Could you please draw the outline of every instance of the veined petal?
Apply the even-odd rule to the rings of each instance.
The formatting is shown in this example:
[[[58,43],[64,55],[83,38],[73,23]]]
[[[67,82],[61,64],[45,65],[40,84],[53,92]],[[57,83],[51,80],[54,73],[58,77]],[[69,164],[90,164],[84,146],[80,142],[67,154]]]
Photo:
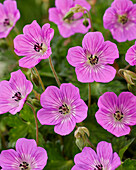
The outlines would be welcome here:
[[[55,125],[61,122],[61,121],[63,117],[64,116],[59,113],[59,109],[55,109],[49,108],[50,109],[46,108],[44,108],[40,109],[37,113],[37,117],[41,124],[44,125]]]
[[[82,64],[77,67],[75,68],[77,69],[75,69],[78,81],[85,83],[93,82],[94,81],[93,74],[93,70],[90,65],[85,63],[86,64]]]
[[[68,50],[68,52],[67,59],[70,64],[75,67],[79,66],[81,64],[85,63],[87,61],[87,57],[85,53],[84,52],[83,48],[79,46],[75,47],[73,47]]]
[[[109,41],[105,41],[103,44],[103,45],[99,51],[97,57],[99,58],[99,62],[103,64],[113,64],[115,59],[118,58],[119,58],[119,52],[117,47],[116,44]]]
[[[121,161],[120,158],[116,152],[113,154],[113,158],[111,164],[112,170],[114,170],[119,166],[121,165]]]
[[[60,0],[56,0],[55,3],[55,4],[58,10],[59,9],[61,12],[62,10],[62,13],[66,14],[72,6],[74,4],[73,1],[74,0],[62,0],[64,1]]]
[[[125,59],[129,64],[133,66],[136,65],[136,42],[135,45],[134,45],[128,49],[127,53],[126,54]]]
[[[5,150],[1,152],[0,157],[0,161],[2,168],[2,169],[7,170],[20,170],[19,164],[20,166],[20,161],[18,153],[14,150],[12,149],[8,149],[10,150]]]
[[[76,125],[76,123],[75,119],[72,115],[68,115],[67,117],[67,114],[59,124],[55,125],[54,129],[55,133],[62,135],[62,136],[70,134],[74,129]]]
[[[41,43],[42,41],[42,30],[40,26],[39,25],[35,19],[31,24],[27,25],[23,28],[23,32],[25,36],[26,35],[29,37],[30,41],[34,42],[37,43],[35,42]]]
[[[61,11],[56,8],[49,8],[49,20],[53,22],[58,25],[61,25],[64,21],[63,20],[63,16],[61,12],[59,12]]]
[[[105,83],[109,82],[113,80],[116,74],[116,70],[111,66],[107,65],[103,65],[99,64],[100,65],[95,65],[93,68],[93,76],[92,74],[94,81],[98,82],[102,82]]]
[[[99,50],[102,46],[104,42],[104,39],[102,33],[98,32],[90,32],[86,34],[83,39],[82,43],[83,49],[84,49],[90,52],[90,54],[95,55],[96,55]]]

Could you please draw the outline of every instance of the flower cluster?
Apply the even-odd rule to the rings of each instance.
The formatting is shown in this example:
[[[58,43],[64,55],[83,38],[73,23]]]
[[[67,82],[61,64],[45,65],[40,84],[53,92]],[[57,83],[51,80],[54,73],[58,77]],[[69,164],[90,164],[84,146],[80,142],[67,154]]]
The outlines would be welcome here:
[[[35,109],[31,104],[33,99],[29,98],[29,103],[27,99],[33,88],[31,81],[27,80],[24,73],[20,70],[11,73],[11,77],[9,81],[4,80],[0,82],[0,115],[8,112],[13,115],[20,111],[25,103],[31,107],[34,113],[36,125],[36,140],[21,138],[16,141],[16,151],[12,149],[2,151],[0,155],[0,169],[7,170],[43,170],[43,169],[47,163],[48,156],[46,150],[38,146],[38,125],[37,118],[42,125],[54,125],[54,132],[63,136],[70,134],[74,129],[77,123],[84,121],[87,117],[88,108],[86,104],[80,97],[79,89],[71,83],[62,83],[59,88],[55,86],[48,86],[40,96],[38,92],[34,90],[35,93],[40,101],[42,108],[35,114]],[[104,41],[104,38],[101,32],[89,32],[84,37],[82,43],[82,47],[78,46],[70,48],[66,57],[70,65],[76,68],[75,69],[78,81],[84,83],[99,82],[106,83],[112,81],[116,74],[116,69],[112,65],[119,56],[119,52],[116,44],[109,41]],[[112,92],[103,93],[98,100],[98,105],[99,109],[95,115],[97,122],[105,129],[117,137],[128,135],[130,132],[130,126],[136,125],[136,96],[129,92],[123,92],[118,96]],[[50,57],[52,53],[50,43],[54,35],[54,30],[50,28],[50,24],[47,23],[40,27],[35,19],[31,24],[23,26],[23,34],[17,35],[14,40],[14,52],[19,56],[25,56],[19,60],[19,67],[31,69],[31,73],[33,72],[32,67],[36,70],[35,66],[43,59],[49,58],[50,65],[52,65]],[[72,170],[114,170],[121,165],[121,160],[117,153],[113,151],[111,144],[104,141],[99,142],[97,146],[97,154],[91,147],[84,147],[84,144],[88,144],[89,130],[85,127],[79,127],[75,133],[76,140],[77,144],[80,141],[82,145],[78,144],[76,145],[83,151],[77,154],[74,159],[75,164],[72,168]],[[113,38],[120,42],[136,39],[136,4],[134,4],[129,0],[115,0],[105,12],[103,19],[105,28],[110,30],[113,36]],[[86,0],[55,0],[56,7],[49,9],[49,20],[57,24],[61,35],[65,38],[77,33],[87,33],[91,25],[91,21],[86,18],[89,25],[85,26],[83,23],[84,17],[87,17],[86,13],[82,13],[81,11],[77,11],[67,18],[65,18],[66,14],[77,7],[78,5],[87,12],[92,8]],[[0,38],[6,38],[11,30],[15,25],[17,21],[20,17],[20,13],[17,7],[15,0],[5,0],[3,4],[0,3]],[[132,66],[136,65],[136,41],[134,45],[129,48],[126,54],[126,61]],[[124,69],[124,76],[130,84],[135,86],[134,80],[136,80],[135,72]],[[37,72],[35,76],[42,85],[42,81]],[[56,79],[58,80],[56,73],[53,66],[51,66]],[[81,136],[84,140],[80,140]]]

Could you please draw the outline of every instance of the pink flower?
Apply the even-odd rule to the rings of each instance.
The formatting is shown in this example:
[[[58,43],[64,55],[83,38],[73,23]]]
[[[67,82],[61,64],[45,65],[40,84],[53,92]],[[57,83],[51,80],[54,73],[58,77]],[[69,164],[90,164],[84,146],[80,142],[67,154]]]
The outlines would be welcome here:
[[[19,70],[11,73],[11,77],[9,81],[5,81],[5,80],[0,82],[0,114],[2,114],[8,112],[9,112],[14,115],[15,114],[21,110],[24,104],[29,93],[32,91],[33,87],[32,83],[26,79],[25,75],[23,74],[21,70]]]
[[[21,138],[17,140],[16,145],[16,151],[12,149],[2,151],[0,155],[0,160],[2,168],[6,170],[23,170],[27,169],[32,170],[43,170],[47,162],[47,158],[48,159],[46,150],[41,147],[37,147],[35,140],[31,139],[29,139]]]
[[[113,153],[113,152],[112,148],[111,143],[108,143],[104,141],[102,141],[98,143],[97,148],[97,155],[96,153],[93,149],[89,147],[85,147],[82,151],[82,152],[76,155],[74,159],[75,165],[71,170],[115,170],[119,165],[120,167],[121,163],[120,158],[116,152]]]
[[[119,57],[119,53],[116,44],[113,43],[109,41],[104,41],[103,35],[99,32],[90,32],[85,35],[83,40],[82,43],[83,48],[82,48],[79,46],[70,48],[68,51],[67,59],[70,64],[75,67],[77,67],[75,69],[78,81],[86,83],[95,81],[98,82],[102,82],[106,83],[107,82],[112,81],[115,76],[116,72],[116,70],[112,67],[106,64],[113,64],[115,59]]]
[[[39,120],[42,125],[55,125],[54,131],[59,134],[62,135],[66,135],[72,132],[76,125],[76,123],[82,122],[87,116],[87,111],[88,109],[84,101],[80,98],[79,89],[70,83],[65,83],[60,86],[60,89],[54,86],[51,86],[47,87],[44,93],[42,93],[40,101],[43,108],[38,111],[37,116]]]
[[[134,45],[128,49],[127,53],[126,54],[125,60],[131,65],[133,66],[136,65],[136,43],[135,41],[135,45]]]
[[[119,42],[123,42],[127,40],[131,41],[132,40],[136,39],[136,4],[133,4],[132,1],[128,0],[114,0],[114,1],[111,6],[111,7],[107,9],[104,15],[103,19],[105,28],[110,30],[114,39],[115,39]]]
[[[0,38],[6,38],[12,29],[15,25],[17,21],[18,21],[20,17],[20,13],[18,9],[17,10],[17,6],[16,1],[12,0],[5,0],[4,3],[5,4],[1,4],[0,2]]]
[[[78,13],[74,14],[71,18],[64,20],[63,19],[66,13],[73,7],[77,4],[82,6],[83,7],[84,7],[89,11],[91,7],[89,3],[85,0],[55,0],[56,8],[50,8],[49,11],[49,20],[53,22],[58,25],[58,28],[61,35],[62,36],[65,38],[69,37],[70,36],[75,34],[76,33],[84,33],[88,32],[88,31],[91,26],[90,22],[89,25],[90,26],[85,27],[83,24],[83,20],[85,19],[78,19],[82,17],[82,13]]]
[[[136,125],[136,96],[129,92],[123,92],[119,95],[118,99],[115,93],[111,92],[106,92],[99,98],[98,103],[99,110],[97,111],[95,116],[97,120],[98,123],[105,129],[114,135],[118,137],[129,134],[130,132],[130,126]]]
[[[48,24],[43,25],[42,30],[38,23],[34,20],[30,25],[27,25],[23,28],[23,32],[24,34],[19,35],[14,39],[14,43],[15,53],[20,56],[26,56],[19,60],[19,66],[22,67],[27,68],[31,68],[38,64],[42,59],[46,59],[51,55],[51,51],[50,42],[53,37],[54,33],[54,30],[50,28],[50,24],[46,23]]]

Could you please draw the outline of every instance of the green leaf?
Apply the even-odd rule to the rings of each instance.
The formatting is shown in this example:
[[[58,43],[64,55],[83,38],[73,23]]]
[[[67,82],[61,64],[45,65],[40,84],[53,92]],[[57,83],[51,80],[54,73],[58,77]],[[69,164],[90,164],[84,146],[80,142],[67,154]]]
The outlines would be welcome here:
[[[117,170],[136,170],[136,160],[126,159],[128,160],[125,160],[123,164],[119,167],[118,166]]]
[[[126,144],[128,145],[125,145],[121,150],[120,148],[119,155],[120,159],[122,160],[124,152],[125,152],[135,139],[135,138],[132,139],[128,141],[130,142]]]

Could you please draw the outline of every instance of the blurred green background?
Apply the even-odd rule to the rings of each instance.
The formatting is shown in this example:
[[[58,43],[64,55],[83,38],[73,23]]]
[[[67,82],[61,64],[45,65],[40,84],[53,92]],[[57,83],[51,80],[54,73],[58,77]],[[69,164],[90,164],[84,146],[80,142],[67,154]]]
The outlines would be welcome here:
[[[17,4],[19,11],[20,9],[21,16],[20,20],[17,22],[16,26],[21,34],[23,28],[26,24],[30,24],[33,20],[37,20],[37,21],[41,26],[46,23],[50,23],[55,32],[54,38],[51,42],[52,54],[52,59],[57,73],[62,83],[67,82],[71,82],[80,89],[81,98],[87,103],[88,99],[88,84],[78,82],[76,76],[74,68],[67,62],[66,58],[67,52],[70,47],[77,46],[81,46],[84,35],[82,34],[76,34],[66,39],[60,36],[57,26],[53,23],[49,22],[48,17],[48,9],[54,6],[55,2],[54,0],[17,0]],[[136,126],[133,127],[131,132],[129,135],[117,138],[105,130],[97,123],[95,118],[95,114],[98,109],[97,104],[98,98],[104,93],[108,91],[112,91],[119,95],[123,91],[127,91],[127,84],[125,80],[117,74],[115,78],[112,82],[103,84],[104,83],[98,83],[96,82],[92,83],[92,103],[91,108],[88,112],[88,116],[86,120],[78,125],[84,126],[88,128],[90,132],[90,140],[96,147],[98,142],[102,141],[106,141],[112,143],[113,149],[118,153],[122,148],[126,148],[130,145],[128,149],[124,154],[122,161],[128,158],[136,159],[136,141],[132,139],[136,137]],[[54,133],[53,126],[41,126],[39,122],[39,145],[43,147],[47,150],[48,156],[48,161],[47,165],[44,169],[55,170],[70,170],[74,163],[73,161],[75,154],[79,153],[80,151],[75,143],[74,132],[64,137],[63,137]],[[8,113],[0,115],[0,150],[6,150],[4,149],[14,148],[16,142],[18,138],[26,137],[27,138],[35,138],[35,122],[32,111],[27,107],[29,106],[25,106],[22,110],[14,116]],[[117,70],[125,67],[129,64],[125,60],[125,54],[128,49],[133,45],[135,41],[126,42],[120,43],[113,39],[111,34],[109,30],[104,29],[103,24],[103,16],[105,11],[111,4],[113,0],[97,0],[95,5],[92,8],[90,12],[92,17],[92,24],[95,31],[101,31],[105,39],[105,40],[109,40],[117,44],[120,53],[120,57],[114,64],[114,66]],[[17,34],[13,29],[7,39],[0,39],[0,80],[10,79],[10,74],[11,72],[19,69],[18,62],[19,57],[13,52],[13,39]],[[52,85],[57,86],[56,82],[50,69],[48,59],[47,60],[43,60],[36,66],[39,72],[44,83],[45,87]],[[121,168],[129,170],[136,170],[135,166],[136,164],[135,160],[127,160],[126,166]],[[41,94],[42,92],[41,88],[37,87],[34,84],[34,89]],[[26,69],[21,68],[24,73],[29,76]],[[34,95],[35,94],[31,93],[30,95],[33,99]],[[134,67],[131,67],[130,70],[134,71]],[[136,4],[136,0],[132,1]],[[134,142],[131,144],[132,140]],[[3,0],[0,2],[3,3]]]

